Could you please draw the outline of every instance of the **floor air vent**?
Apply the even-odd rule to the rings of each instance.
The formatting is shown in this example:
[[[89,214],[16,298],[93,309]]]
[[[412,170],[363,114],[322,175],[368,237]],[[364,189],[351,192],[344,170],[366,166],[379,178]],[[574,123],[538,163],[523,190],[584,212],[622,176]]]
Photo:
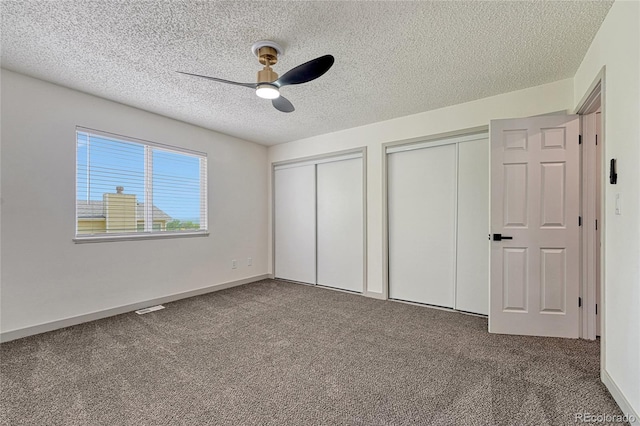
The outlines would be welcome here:
[[[141,315],[155,311],[160,310],[166,308],[162,305],[158,305],[150,307],[137,310],[134,312],[140,315]]]

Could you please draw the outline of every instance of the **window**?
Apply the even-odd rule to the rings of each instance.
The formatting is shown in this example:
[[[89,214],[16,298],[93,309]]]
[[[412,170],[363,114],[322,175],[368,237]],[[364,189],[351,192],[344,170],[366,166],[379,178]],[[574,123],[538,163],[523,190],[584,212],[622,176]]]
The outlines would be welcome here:
[[[166,236],[207,234],[207,154],[77,127],[76,137],[76,241]]]

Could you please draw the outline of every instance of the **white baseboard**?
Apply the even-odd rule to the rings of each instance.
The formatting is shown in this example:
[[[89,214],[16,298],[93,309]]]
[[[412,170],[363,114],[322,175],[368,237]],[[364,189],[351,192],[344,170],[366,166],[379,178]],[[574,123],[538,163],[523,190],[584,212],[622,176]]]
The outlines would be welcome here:
[[[366,292],[361,292],[349,290],[328,286],[317,284],[308,283],[279,278],[274,278],[271,273],[269,278],[291,283],[298,284],[336,291],[343,292],[349,294],[354,294],[372,298],[382,300],[386,300],[386,297],[382,293],[372,292],[364,291]]]
[[[177,293],[162,297],[90,313],[28,327],[7,331],[0,333],[0,342],[5,342],[33,335],[51,331],[75,325],[121,314],[134,311],[143,308],[205,294],[258,281],[269,278],[269,274],[263,274],[244,279],[218,284],[184,292]]]
[[[623,415],[634,416],[634,421],[629,423],[633,426],[640,426],[640,417],[638,413],[633,408],[629,402],[613,380],[606,370],[602,369],[601,372],[601,379],[603,383],[609,391],[620,408],[623,414]]]
[[[363,294],[367,297],[368,297],[381,300],[386,300],[386,299],[382,293],[372,292],[368,291]]]

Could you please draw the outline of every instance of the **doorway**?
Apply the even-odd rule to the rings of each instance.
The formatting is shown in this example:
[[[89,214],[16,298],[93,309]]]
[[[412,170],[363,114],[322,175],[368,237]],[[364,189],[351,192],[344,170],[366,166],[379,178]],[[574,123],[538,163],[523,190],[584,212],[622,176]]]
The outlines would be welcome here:
[[[509,230],[506,244],[500,240],[491,248],[498,249],[514,258],[514,265],[497,262],[492,268],[492,316],[490,313],[490,330],[500,333],[545,335],[563,337],[577,337],[592,340],[601,335],[601,326],[604,309],[602,272],[603,208],[603,194],[604,174],[602,117],[603,99],[601,92],[601,79],[598,79],[576,113],[574,121],[580,136],[575,155],[579,169],[573,189],[568,187],[557,194],[566,201],[561,203],[528,202],[503,205],[507,199],[501,195],[503,191],[492,190],[496,202],[492,209],[492,216],[522,212],[522,220],[502,221],[492,224],[492,228]],[[540,229],[549,228],[548,233],[573,228],[577,247],[558,249],[559,243],[546,243],[547,247],[540,251],[549,262],[554,260],[552,254],[563,252],[556,264],[558,271],[543,279],[548,269],[543,261],[530,266],[531,251],[518,233],[531,227],[527,222],[540,223]],[[552,115],[516,120],[492,120],[492,132],[503,124],[510,128],[502,132],[502,143],[498,143],[495,148],[513,152],[519,157],[505,162],[499,169],[522,168],[530,178],[531,170],[524,165],[526,158],[522,158],[529,147],[524,136],[519,146],[512,140],[526,125],[551,120],[551,116],[571,118],[564,115]],[[556,124],[543,123],[541,128],[519,133],[542,136],[542,151],[560,152],[570,145],[545,143],[546,135],[563,127]],[[547,226],[542,221],[532,217],[537,213],[547,217],[545,204],[566,207],[556,212],[559,218],[572,209],[577,217],[577,223],[560,220]],[[567,159],[553,160],[547,158],[540,165],[544,171],[556,165],[568,165]],[[538,187],[531,190],[516,191],[517,194],[547,194]],[[561,334],[558,323],[562,318],[573,318]],[[537,178],[527,179],[523,174],[522,182],[528,189]],[[541,273],[540,279],[524,279],[537,271]],[[501,258],[492,249],[492,262]],[[546,319],[549,327],[533,327],[538,323],[543,324]],[[560,189],[566,185],[551,185],[548,189]],[[566,202],[571,193],[577,195],[572,202]],[[530,316],[519,326],[515,320]],[[518,264],[518,253],[522,259],[522,265]],[[570,134],[568,129],[557,134]],[[563,181],[570,175],[563,173]],[[507,179],[511,186],[515,179]],[[566,274],[573,271],[572,279]],[[569,254],[573,260],[570,268]],[[552,309],[542,309],[548,304]],[[556,279],[564,276],[566,281]],[[538,282],[540,289],[534,288]]]
[[[598,82],[578,112],[581,117],[582,151],[582,174],[581,178],[582,186],[582,211],[584,224],[581,237],[582,241],[582,290],[583,305],[581,323],[581,338],[592,340],[601,335],[601,318],[603,310],[602,297],[602,244],[603,218],[602,208],[603,204],[603,149],[604,141],[602,129],[602,106],[601,83]]]

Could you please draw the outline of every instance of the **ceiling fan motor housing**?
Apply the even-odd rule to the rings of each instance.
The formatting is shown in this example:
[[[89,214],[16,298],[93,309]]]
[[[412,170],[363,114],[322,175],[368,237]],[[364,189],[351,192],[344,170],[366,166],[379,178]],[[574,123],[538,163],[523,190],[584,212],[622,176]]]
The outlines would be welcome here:
[[[257,77],[257,81],[259,84],[262,83],[271,83],[277,80],[279,75],[275,72],[269,67],[265,67],[263,70],[259,71]]]
[[[278,74],[271,69],[271,65],[277,64],[277,57],[278,53],[276,49],[270,46],[263,46],[258,49],[256,53],[259,59],[259,62],[264,65],[264,69],[258,72],[257,83],[270,83],[278,79]]]
[[[274,47],[268,46],[263,46],[258,49],[256,54],[257,54],[260,63],[266,66],[269,65],[273,65],[277,63],[278,57],[278,51]]]

